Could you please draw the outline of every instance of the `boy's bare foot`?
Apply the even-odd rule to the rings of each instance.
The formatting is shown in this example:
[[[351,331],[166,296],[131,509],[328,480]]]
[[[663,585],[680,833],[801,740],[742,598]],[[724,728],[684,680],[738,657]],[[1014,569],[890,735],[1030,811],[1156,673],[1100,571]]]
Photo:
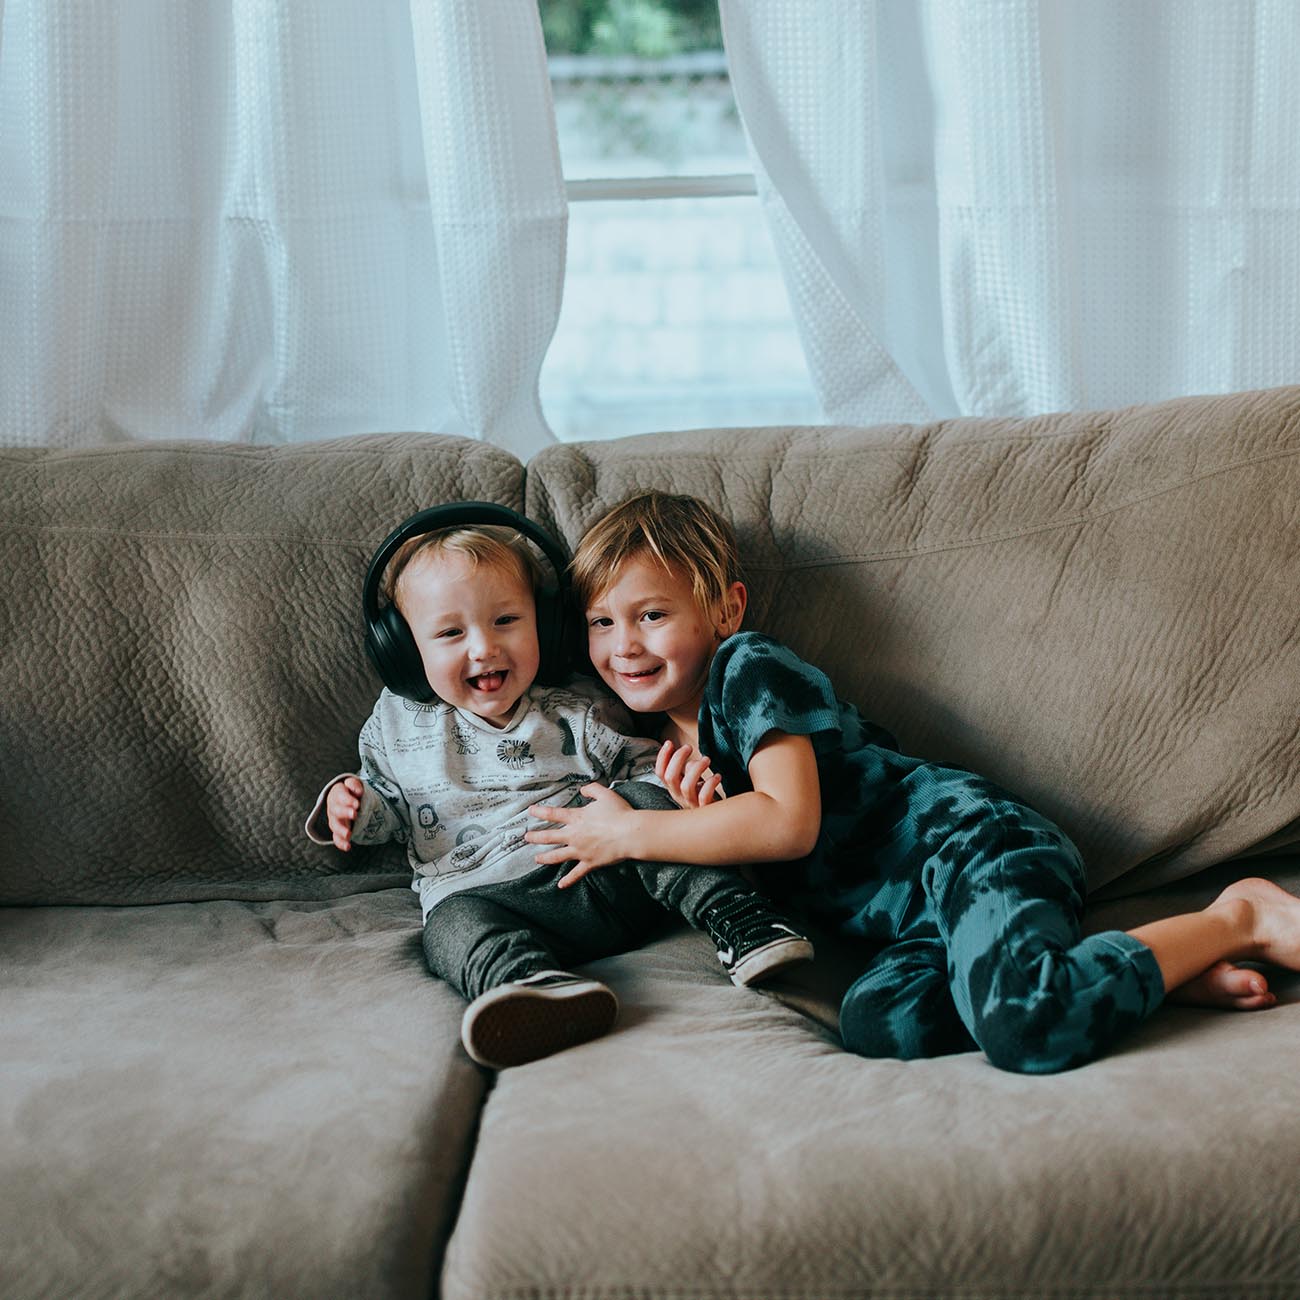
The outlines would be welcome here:
[[[1265,977],[1238,964],[1243,962],[1271,964],[1300,971],[1300,899],[1266,879],[1246,878],[1227,887],[1204,909],[1146,923],[1128,932],[1152,950],[1169,994],[1177,1001],[1242,1010],[1255,1010],[1276,1004]]]
[[[1300,970],[1300,899],[1270,881],[1259,878],[1246,878],[1226,887],[1210,907],[1211,911],[1223,906],[1239,910],[1250,941],[1245,949],[1231,955],[1237,958],[1271,963],[1292,970]]]
[[[1273,1006],[1276,1002],[1276,995],[1269,991],[1266,979],[1260,972],[1234,965],[1227,961],[1220,961],[1199,976],[1171,991],[1168,1000],[1186,1004],[1234,1010],[1255,1010]]]

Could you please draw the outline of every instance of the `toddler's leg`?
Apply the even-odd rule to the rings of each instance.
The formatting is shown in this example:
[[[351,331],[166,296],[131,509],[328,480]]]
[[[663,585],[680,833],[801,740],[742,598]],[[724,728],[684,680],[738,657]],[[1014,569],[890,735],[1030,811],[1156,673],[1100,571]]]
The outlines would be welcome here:
[[[1164,998],[1164,982],[1152,951],[1134,936],[1115,931],[1082,938],[1080,925],[1085,883],[1083,864],[1074,846],[1057,827],[1031,810],[1008,799],[990,798],[976,787],[967,798],[955,796],[965,814],[926,865],[923,882],[948,948],[953,998],[964,1024],[992,1062],[1001,1068],[1030,1073],[1053,1072],[1081,1065],[1104,1054],[1119,1037],[1142,1021]]]
[[[530,918],[498,899],[467,892],[450,896],[430,911],[423,930],[423,947],[431,971],[451,984],[471,1001],[462,1018],[461,1038],[468,1055],[480,1064],[497,1069],[523,1064],[603,1035],[612,1027],[618,1012],[617,998],[605,984],[561,970],[542,929],[533,925]],[[555,874],[546,872],[553,886]]]
[[[559,961],[539,929],[533,926],[529,918],[492,897],[469,891],[449,896],[430,911],[423,928],[423,948],[430,971],[457,989],[468,1000],[473,1000],[488,989],[558,967]]]
[[[691,925],[706,932],[715,943],[720,961],[734,984],[748,986],[770,977],[786,967],[813,958],[813,947],[807,936],[735,870],[652,862],[628,863],[639,879],[643,890],[663,906],[679,914]],[[673,809],[677,807],[663,789],[646,783],[630,782],[617,786],[617,793],[635,808]],[[599,883],[606,873],[597,871],[587,878]]]
[[[845,1049],[866,1057],[913,1060],[973,1050],[975,1044],[957,1012],[949,985],[946,948],[940,938],[899,941],[883,949],[846,993],[840,1006],[840,1030]]]

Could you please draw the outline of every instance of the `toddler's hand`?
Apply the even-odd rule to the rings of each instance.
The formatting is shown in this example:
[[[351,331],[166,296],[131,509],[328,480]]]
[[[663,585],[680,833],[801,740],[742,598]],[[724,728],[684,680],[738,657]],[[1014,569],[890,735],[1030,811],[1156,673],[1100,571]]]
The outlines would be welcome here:
[[[363,785],[359,778],[351,775],[336,783],[329,791],[326,801],[327,819],[335,847],[343,851],[350,850],[352,829],[358,812],[363,791]]]
[[[693,750],[690,745],[675,746],[671,740],[665,740],[657,756],[655,771],[678,806],[684,808],[701,807],[726,796],[721,787],[721,777],[710,770],[710,759],[703,754],[692,758]]]

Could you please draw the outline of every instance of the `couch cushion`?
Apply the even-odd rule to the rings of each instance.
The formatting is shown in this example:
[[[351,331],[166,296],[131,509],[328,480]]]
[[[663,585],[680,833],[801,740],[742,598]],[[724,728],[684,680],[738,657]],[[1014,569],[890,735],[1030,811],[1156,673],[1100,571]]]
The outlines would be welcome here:
[[[133,903],[210,898],[323,898],[410,879],[392,848],[341,854],[309,844],[300,828],[323,779],[356,764],[356,735],[380,688],[363,652],[359,593],[369,555],[396,523],[419,508],[446,500],[484,499],[519,508],[523,467],[507,452],[461,438],[409,435],[353,438],[278,449],[214,444],[135,444],[84,451],[12,450],[0,451],[0,563],[8,593],[0,605],[0,742],[4,745],[6,838],[0,853],[0,903]]]
[[[831,1035],[764,993],[732,988],[702,935],[680,932],[637,952],[594,965],[623,999],[621,1023],[608,1038],[501,1075],[486,1104],[461,1214],[445,1257],[443,1300],[613,1300],[657,1296],[707,1300],[754,1296],[809,1300],[854,1296],[907,1297],[1294,1297],[1300,1269],[1299,1131],[1290,1082],[1300,1045],[1300,980],[1277,977],[1287,1004],[1252,1014],[1164,1006],[1111,1057],[1064,1075],[1031,1077],[998,1072],[978,1052],[921,1062],[867,1061],[842,1052]],[[1109,908],[1099,922],[1125,924],[1205,902],[1219,882]],[[1279,877],[1294,890],[1300,870]]]
[[[1269,841],[1275,847],[1300,839],[1300,525],[1300,387],[1112,411],[1014,420],[958,420],[922,427],[759,429],[657,435],[548,448],[528,466],[529,512],[573,541],[612,504],[644,487],[693,492],[721,508],[737,525],[753,598],[748,625],[781,637],[830,674],[840,693],[895,732],[910,752],[971,767],[1009,786],[1063,825],[1084,851],[1093,885],[1135,890],[1171,880]]]
[[[0,1213],[4,1240],[3,1291],[6,1296],[431,1296],[487,1080],[458,1047],[459,997],[426,973],[419,947],[419,910],[408,889],[321,903],[211,903],[116,909],[0,909],[5,1011],[0,1021]]]

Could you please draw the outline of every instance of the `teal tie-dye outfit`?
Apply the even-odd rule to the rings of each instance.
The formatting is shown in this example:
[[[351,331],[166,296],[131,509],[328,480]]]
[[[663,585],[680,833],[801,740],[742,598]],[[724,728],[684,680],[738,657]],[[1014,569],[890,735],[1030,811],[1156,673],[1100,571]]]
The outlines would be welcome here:
[[[1080,935],[1086,876],[1078,850],[1058,827],[995,785],[969,772],[900,754],[894,738],[838,699],[827,676],[769,637],[744,632],[726,640],[715,656],[700,713],[699,743],[729,794],[749,790],[748,762],[762,739],[772,730],[811,737],[819,768],[823,822],[817,845],[803,862],[765,868],[762,881],[771,893],[829,927],[871,945],[871,959],[841,1005],[841,1031],[847,1048],[865,1056],[915,1058],[981,1048],[995,1065],[1017,1071],[1050,1073],[1094,1060],[1163,1001],[1163,980],[1151,949],[1123,932]]]

